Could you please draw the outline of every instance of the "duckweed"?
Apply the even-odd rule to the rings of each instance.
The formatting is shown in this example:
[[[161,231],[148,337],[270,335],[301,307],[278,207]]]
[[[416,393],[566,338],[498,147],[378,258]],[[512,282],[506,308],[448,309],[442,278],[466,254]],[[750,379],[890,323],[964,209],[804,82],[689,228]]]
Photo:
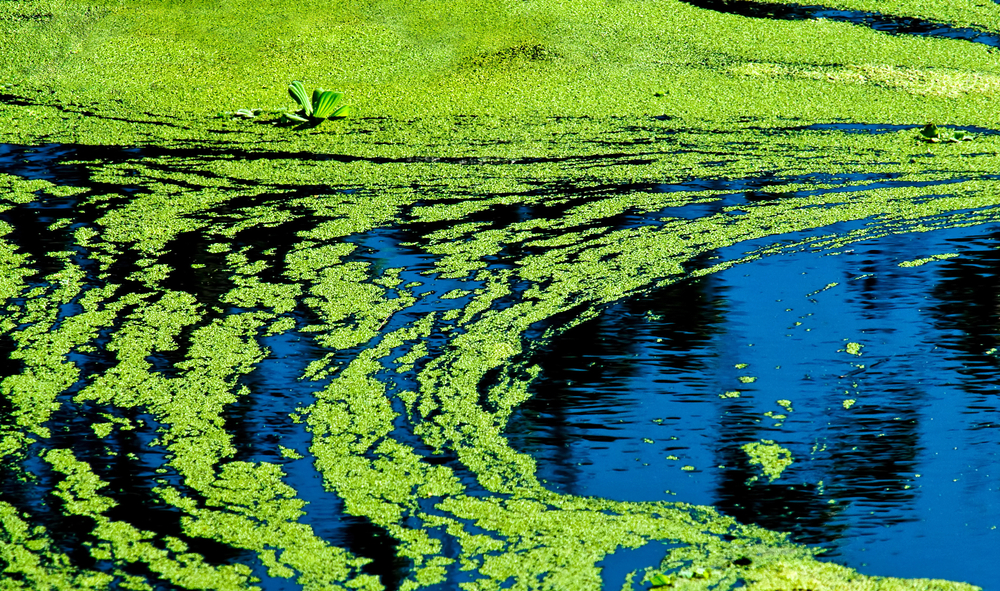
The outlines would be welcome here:
[[[758,442],[751,442],[740,447],[748,457],[751,465],[759,466],[763,475],[767,477],[768,482],[773,482],[781,476],[785,469],[793,463],[793,458],[791,452],[770,440],[763,439]],[[756,481],[761,477],[753,476],[748,480],[748,484]],[[773,418],[780,418],[776,414]]]
[[[604,305],[769,256],[808,250],[834,253],[860,240],[1000,222],[996,135],[948,146],[915,144],[912,128],[859,135],[811,124],[845,120],[919,127],[924,120],[988,127],[1000,72],[987,49],[969,44],[894,36],[842,23],[769,21],[714,13],[677,1],[612,4],[429,2],[336,3],[285,20],[278,2],[108,3],[49,0],[0,6],[3,79],[0,143],[66,149],[57,161],[21,149],[0,180],[0,345],[11,352],[0,381],[0,449],[4,478],[31,492],[0,499],[0,555],[5,563],[3,589],[251,589],[292,582],[305,589],[382,589],[391,583],[371,573],[376,556],[313,519],[331,503],[345,520],[386,537],[400,590],[454,584],[463,589],[601,589],[601,561],[616,551],[665,540],[671,547],[658,571],[698,588],[793,589],[974,589],[954,582],[873,578],[825,561],[778,533],[740,524],[710,508],[666,501],[631,503],[552,492],[538,477],[536,459],[511,447],[504,432],[540,373],[535,355],[553,337],[602,313]],[[313,71],[350,93],[358,115],[338,126],[287,134],[270,125],[268,111],[285,96],[279,83]],[[749,461],[771,484],[793,463],[792,452],[764,438],[742,446]],[[295,343],[305,360],[276,394],[265,370],[281,337]],[[780,199],[734,203],[728,182],[765,176],[782,186]],[[989,23],[978,9],[895,1],[900,13]],[[290,406],[270,417],[273,433],[252,433],[252,408],[288,396]],[[253,122],[210,118],[210,113],[261,105]],[[323,491],[308,499],[295,470],[314,469]],[[47,241],[34,241],[24,228],[45,227]],[[80,526],[71,539],[59,527],[69,519]],[[435,88],[414,101],[413,88]]]

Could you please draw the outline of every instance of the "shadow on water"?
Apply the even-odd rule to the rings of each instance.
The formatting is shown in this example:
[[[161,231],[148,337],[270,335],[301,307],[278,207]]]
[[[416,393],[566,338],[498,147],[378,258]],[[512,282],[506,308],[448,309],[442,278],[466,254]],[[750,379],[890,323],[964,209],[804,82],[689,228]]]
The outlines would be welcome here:
[[[818,5],[785,4],[744,0],[683,0],[688,4],[705,9],[755,18],[764,18],[780,20],[804,20],[823,19],[865,26],[879,32],[897,35],[914,35],[961,40],[988,45],[994,47],[1000,47],[1000,36],[993,32],[967,27],[956,27],[943,23],[938,23],[916,18],[890,15],[874,12],[833,9]]]

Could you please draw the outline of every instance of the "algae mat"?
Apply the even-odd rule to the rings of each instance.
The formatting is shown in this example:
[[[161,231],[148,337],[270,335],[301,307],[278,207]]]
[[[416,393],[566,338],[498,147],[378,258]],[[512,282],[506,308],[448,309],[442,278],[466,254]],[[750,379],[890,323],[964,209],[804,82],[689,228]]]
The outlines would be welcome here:
[[[534,458],[510,448],[504,430],[540,373],[536,353],[555,337],[628,297],[785,251],[835,251],[862,240],[1000,222],[996,133],[991,108],[999,78],[993,49],[981,43],[885,33],[846,22],[759,20],[671,1],[618,3],[498,2],[348,2],[334,6],[225,2],[7,2],[0,3],[0,143],[0,301],[2,479],[0,553],[3,589],[337,589],[615,589],[624,581],[602,581],[600,562],[617,550],[664,541],[666,560],[635,572],[630,584],[687,589],[972,589],[961,583],[871,577],[822,561],[781,534],[738,523],[710,508],[674,502],[622,502],[552,492],[539,480]],[[305,129],[277,128],[288,81],[345,89],[356,117]],[[892,13],[997,31],[995,6],[894,2]],[[914,136],[926,120],[970,131],[973,142],[925,144]],[[750,449],[763,466],[784,455],[765,441]],[[767,186],[771,200],[745,198],[755,186]],[[251,121],[230,117],[238,108],[259,110]]]

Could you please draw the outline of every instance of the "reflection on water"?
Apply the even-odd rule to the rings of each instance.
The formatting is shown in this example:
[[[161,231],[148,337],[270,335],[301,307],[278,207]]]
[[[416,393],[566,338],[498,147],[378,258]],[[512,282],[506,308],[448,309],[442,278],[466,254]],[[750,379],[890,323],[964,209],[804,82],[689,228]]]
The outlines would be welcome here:
[[[627,500],[675,499],[715,505],[740,519],[793,534],[797,540],[827,548],[827,556],[875,574],[1000,581],[1000,565],[986,549],[1000,544],[1000,358],[999,230],[980,227],[890,237],[859,243],[834,253],[806,252],[769,257],[610,306],[601,316],[562,335],[539,355],[544,374],[511,424],[508,437],[517,448],[538,457],[541,475],[555,490]],[[776,481],[747,482],[759,473],[740,446],[769,439],[791,451],[795,461]],[[947,253],[959,256],[922,263],[921,259]]]

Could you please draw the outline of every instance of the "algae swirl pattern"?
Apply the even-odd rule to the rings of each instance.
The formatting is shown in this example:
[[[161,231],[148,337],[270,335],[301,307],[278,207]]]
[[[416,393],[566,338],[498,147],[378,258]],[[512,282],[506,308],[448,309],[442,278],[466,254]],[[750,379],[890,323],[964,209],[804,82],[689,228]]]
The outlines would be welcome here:
[[[4,174],[4,342],[10,352],[2,383],[4,480],[17,480],[2,503],[7,588],[242,589],[288,577],[305,589],[380,589],[385,582],[364,567],[369,559],[320,531],[325,525],[306,516],[326,502],[386,533],[401,564],[399,589],[445,584],[468,589],[597,589],[602,585],[598,562],[613,551],[660,540],[674,544],[664,568],[696,565],[715,589],[742,582],[769,589],[861,579],[850,570],[821,562],[779,534],[740,525],[708,508],[676,503],[627,503],[553,493],[536,479],[534,459],[509,447],[503,429],[539,371],[531,353],[554,335],[600,313],[602,306],[663,285],[787,250],[834,249],[866,238],[997,221],[1000,211],[992,177],[968,169],[980,160],[941,154],[963,170],[931,173],[876,161],[915,150],[909,131],[862,138],[881,147],[848,151],[876,172],[854,181],[833,171],[809,172],[801,153],[845,153],[842,132],[791,128],[780,132],[790,148],[770,151],[783,199],[729,204],[742,161],[758,149],[749,141],[741,151],[726,137],[732,164],[718,166],[715,179],[672,179],[685,158],[694,167],[715,135],[681,130],[653,119],[611,139],[585,158],[454,161],[372,161],[204,151],[149,154],[61,146],[17,151],[41,163],[33,176]],[[303,502],[287,475],[313,469],[320,475],[326,501]],[[878,589],[965,588],[949,583],[865,579]],[[268,434],[252,416],[264,397],[283,399],[284,413],[268,415]],[[299,360],[282,383],[272,346]],[[739,244],[746,254],[726,260],[712,254]],[[45,172],[68,162],[77,178]],[[27,240],[31,227],[45,227],[46,241]],[[655,136],[656,149],[635,140]]]
[[[781,534],[738,523],[709,507],[663,502],[622,502],[553,492],[538,478],[536,459],[509,446],[504,430],[542,372],[535,355],[553,338],[631,297],[779,253],[840,250],[865,239],[1000,222],[1000,162],[994,109],[1000,74],[991,43],[1000,27],[997,8],[987,3],[842,0],[826,8],[783,2],[579,1],[393,0],[297,3],[233,0],[17,0],[0,3],[0,476],[0,589],[466,589],[582,590],[650,585],[689,590],[973,590],[963,583],[870,577],[819,559]],[[343,89],[357,118],[295,134],[274,126],[290,79]],[[624,581],[602,580],[601,561],[614,552],[662,541],[666,558]],[[884,15],[907,15],[939,27],[935,37],[881,33]],[[926,145],[914,138],[927,121],[975,135],[972,142]],[[213,118],[240,109],[264,115],[252,121]],[[738,4],[761,5],[765,19],[727,10]]]

